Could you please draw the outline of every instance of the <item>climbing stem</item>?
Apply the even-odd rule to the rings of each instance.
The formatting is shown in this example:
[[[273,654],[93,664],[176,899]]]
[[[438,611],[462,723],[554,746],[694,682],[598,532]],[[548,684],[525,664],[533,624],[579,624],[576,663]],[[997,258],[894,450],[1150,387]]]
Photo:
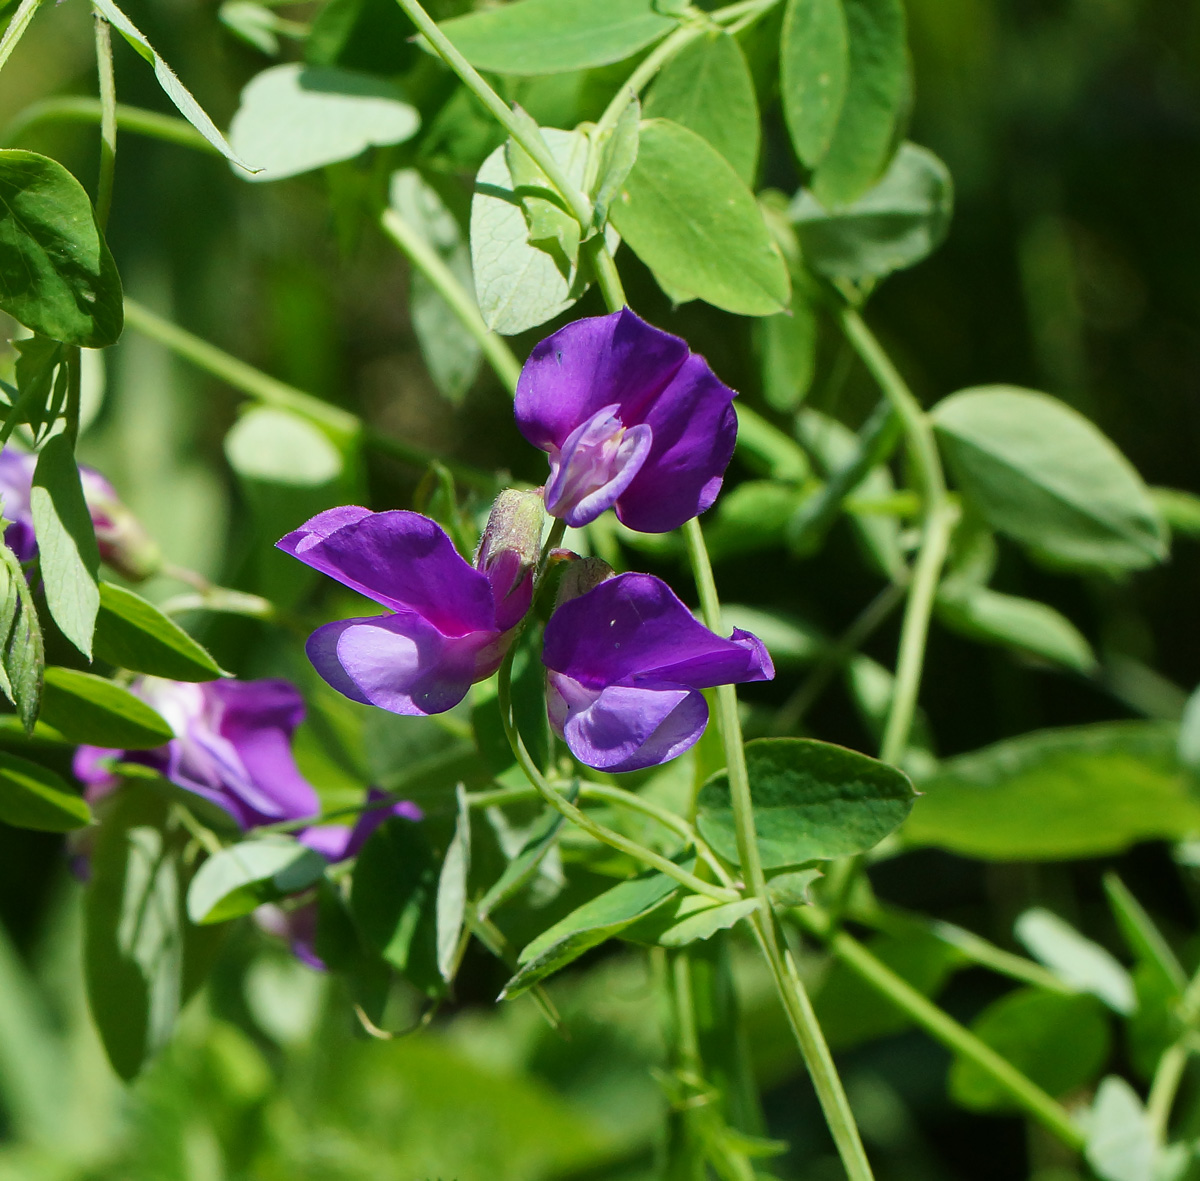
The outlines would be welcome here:
[[[23,0],[11,19],[6,30],[0,40],[0,70],[4,66],[16,45],[28,27],[42,0]]]
[[[117,130],[116,99],[110,25],[99,13],[94,13],[94,27],[98,74],[98,85],[101,109],[100,132],[100,160],[96,199],[94,205],[97,223],[102,230],[106,227],[111,206],[115,167]]]
[[[0,135],[0,145],[10,146],[38,123],[60,121],[99,123],[104,117],[104,106],[99,99],[88,96],[59,96],[32,103],[17,114]],[[115,104],[116,126],[122,131],[138,134],[198,150],[217,157],[220,152],[185,120],[129,105]]]

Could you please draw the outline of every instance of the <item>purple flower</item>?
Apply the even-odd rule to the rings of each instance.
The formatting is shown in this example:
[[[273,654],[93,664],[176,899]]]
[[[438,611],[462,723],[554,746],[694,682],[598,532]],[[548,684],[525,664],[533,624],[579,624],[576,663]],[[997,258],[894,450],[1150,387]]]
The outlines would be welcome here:
[[[575,321],[535,346],[520,375],[515,404],[517,422],[525,438],[550,456],[550,478],[545,487],[546,510],[575,527],[586,525],[611,505],[624,525],[645,533],[667,532],[705,511],[715,500],[735,445],[737,424],[732,402],[735,393],[716,378],[703,357],[690,353],[686,341],[648,325],[627,308],[609,315]]]
[[[529,608],[542,515],[539,501],[534,525],[532,512],[512,511],[524,540],[516,545],[510,531],[490,524],[475,567],[462,558],[439,525],[415,512],[397,510],[375,513],[360,507],[335,508],[319,515],[277,543],[281,549],[391,610],[392,614],[349,619],[324,625],[310,636],[306,650],[315,668],[334,688],[353,700],[401,714],[426,715],[446,711],[463,699],[470,685],[491,675],[499,666],[511,640],[511,631]],[[536,494],[513,493],[516,497],[536,498]],[[494,521],[505,497],[493,509]]]
[[[708,707],[700,690],[721,684],[772,679],[775,670],[764,646],[754,635],[736,629],[730,639],[721,638],[700,624],[664,582],[650,575],[629,573],[606,580],[584,594],[559,605],[545,628],[543,662],[547,668],[547,705],[552,724],[581,763],[608,772],[625,772],[660,764],[682,753],[699,739],[708,721]]]
[[[198,685],[146,677],[133,684],[132,691],[158,711],[168,723],[176,736],[164,746],[146,751],[120,751],[88,746],[79,746],[74,759],[74,775],[88,786],[89,798],[95,799],[115,787],[118,781],[107,764],[113,758],[149,766],[178,786],[202,796],[227,811],[242,829],[316,815],[321,808],[315,791],[298,770],[291,751],[291,736],[305,715],[304,703],[296,688],[284,680],[224,680]]]
[[[31,506],[31,489],[36,456],[6,446],[0,453],[0,509],[7,524],[4,531],[4,541],[20,562],[24,563],[36,557],[37,547],[33,529]]]

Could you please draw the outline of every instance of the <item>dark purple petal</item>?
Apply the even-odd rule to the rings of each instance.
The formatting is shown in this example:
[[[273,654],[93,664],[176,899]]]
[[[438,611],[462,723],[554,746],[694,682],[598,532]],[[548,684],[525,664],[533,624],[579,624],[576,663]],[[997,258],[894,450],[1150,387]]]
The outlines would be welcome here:
[[[647,533],[668,532],[708,509],[716,498],[736,443],[737,419],[731,404],[735,394],[713,374],[703,357],[691,355],[670,384],[648,407],[644,420],[653,432],[653,444],[647,457],[615,505],[618,518],[630,528]]]
[[[348,858],[356,856],[376,829],[390,818],[398,817],[414,822],[421,822],[424,818],[424,812],[412,801],[398,801],[390,806],[373,808],[365,811],[360,814],[344,850],[342,856]],[[368,803],[384,799],[387,793],[373,787],[368,790]]]
[[[307,653],[314,667],[329,684],[349,698],[400,714],[425,715],[443,712],[460,702],[473,682],[491,674],[503,658],[503,648],[494,629],[458,637],[446,636],[416,612],[405,611],[394,615],[353,619],[331,623],[316,630],[307,641]],[[478,575],[486,589],[488,580]]]
[[[774,671],[763,645],[743,631],[726,640],[704,627],[662,581],[650,575],[629,573],[607,580],[587,593],[558,607],[545,628],[543,660],[547,667],[597,689],[617,682],[633,685],[673,684],[694,688],[772,678]]]
[[[460,556],[443,530],[425,516],[402,510],[373,513],[363,509],[349,507],[326,511],[277,543],[280,549],[394,611],[407,609],[421,615],[446,636],[460,636],[494,626],[494,612],[489,581]]]
[[[605,406],[615,403],[626,426],[642,421],[648,404],[668,385],[689,354],[686,341],[648,325],[627,308],[605,316],[582,319],[569,324],[535,346],[523,368],[516,393],[515,408],[518,427],[529,442],[543,450],[562,447],[570,433]]]
[[[33,532],[30,502],[32,481],[36,458],[32,455],[7,447],[0,451],[0,512],[8,523],[4,531],[4,541],[20,562],[31,561],[37,554],[36,540]]]
[[[550,719],[577,759],[590,767],[610,772],[625,772],[658,765],[684,752],[701,737],[708,719],[708,707],[700,692],[682,687],[646,688],[612,685],[599,690],[585,688],[571,678],[551,672],[547,679]]]

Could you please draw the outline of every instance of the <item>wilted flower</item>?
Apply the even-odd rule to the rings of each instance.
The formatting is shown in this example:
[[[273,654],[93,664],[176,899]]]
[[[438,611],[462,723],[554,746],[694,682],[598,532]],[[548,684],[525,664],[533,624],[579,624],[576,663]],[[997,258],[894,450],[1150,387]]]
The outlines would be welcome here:
[[[515,626],[528,610],[542,517],[507,503],[505,528],[489,526],[475,568],[457,553],[447,534],[434,522],[414,512],[395,510],[376,513],[357,507],[334,508],[318,515],[277,543],[281,549],[391,610],[392,614],[350,619],[324,625],[310,636],[306,650],[315,668],[333,687],[351,699],[401,714],[426,715],[446,711],[462,700],[471,684],[492,675],[501,663]]]
[[[686,341],[650,326],[627,308],[606,316],[582,319],[567,325],[535,347],[520,374],[515,404],[517,422],[525,438],[550,456],[550,478],[545,487],[546,510],[575,528],[586,524],[612,506],[625,526],[646,533],[668,532],[706,510],[715,500],[735,445],[737,425],[732,403],[734,392],[717,379],[702,356],[691,354]]]
[[[543,661],[547,668],[547,704],[551,722],[577,759],[589,766],[609,772],[631,771],[659,764],[681,754],[698,740],[708,722],[708,707],[700,690],[721,684],[772,679],[775,670],[762,641],[738,629],[729,640],[718,636],[699,623],[665,583],[651,575],[628,573],[610,579],[556,608],[545,629]]]
[[[145,677],[134,683],[131,691],[155,708],[169,724],[175,737],[162,747],[136,751],[111,750],[92,746],[79,746],[74,759],[74,775],[88,786],[91,799],[115,787],[118,780],[107,764],[114,759],[149,766],[178,786],[203,797],[227,811],[242,829],[317,815],[320,809],[316,792],[298,770],[291,749],[291,737],[306,713],[303,701],[296,688],[284,680],[224,681],[196,684]]]

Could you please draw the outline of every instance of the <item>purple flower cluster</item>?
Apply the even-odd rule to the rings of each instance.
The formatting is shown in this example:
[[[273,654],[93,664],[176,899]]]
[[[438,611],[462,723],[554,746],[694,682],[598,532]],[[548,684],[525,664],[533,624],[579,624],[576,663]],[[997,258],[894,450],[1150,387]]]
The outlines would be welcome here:
[[[461,557],[439,525],[415,513],[346,507],[322,513],[279,542],[280,548],[388,609],[389,614],[329,623],[312,634],[307,651],[318,673],[347,697],[404,715],[447,711],[499,667],[532,601],[544,509],[574,528],[586,525],[611,507],[626,526],[646,533],[670,532],[709,508],[718,494],[737,437],[732,393],[685,343],[625,311],[571,323],[535,347],[520,376],[514,412],[524,437],[549,455],[550,476],[540,494],[505,492],[497,502],[473,567]],[[727,640],[707,630],[661,580],[646,574],[623,574],[562,594],[543,638],[550,722],[582,764],[609,771],[630,771],[663,763],[698,741],[709,714],[701,689],[721,684],[770,679],[774,670],[762,642],[740,630]]]

